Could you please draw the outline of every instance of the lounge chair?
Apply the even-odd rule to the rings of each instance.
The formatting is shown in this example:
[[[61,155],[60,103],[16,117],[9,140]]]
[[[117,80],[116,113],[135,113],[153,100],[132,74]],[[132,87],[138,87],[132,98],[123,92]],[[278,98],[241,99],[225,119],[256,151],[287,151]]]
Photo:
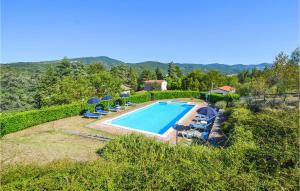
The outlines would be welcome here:
[[[197,130],[208,130],[212,124],[213,123],[205,123],[207,124],[203,123],[192,123],[188,126],[191,128]]]
[[[127,106],[134,106],[135,104],[131,102],[127,102],[125,105],[127,104]]]
[[[98,113],[92,113],[89,111],[88,111],[84,113],[84,117],[87,118],[99,118],[101,115]]]
[[[113,107],[109,106],[108,109],[110,111],[116,112],[120,110],[122,108],[120,107]]]
[[[105,111],[101,109],[97,110],[96,109],[95,113],[98,113],[102,115],[105,115],[109,114],[109,111]]]
[[[109,111],[104,111],[102,107],[103,106],[96,106],[95,109],[95,113],[98,113],[102,115],[106,115],[109,114]]]
[[[189,138],[187,139],[193,138],[197,138],[205,140],[208,140],[209,134],[208,132],[201,132],[194,130],[192,131],[184,131],[181,133],[182,137]]]
[[[192,120],[195,121],[201,121],[212,122],[215,118],[216,116],[211,117],[209,118],[210,117],[197,116]]]
[[[103,107],[99,105],[95,107],[95,111],[98,110],[103,110]]]
[[[208,116],[201,114],[197,114],[196,117],[208,118],[206,117]]]

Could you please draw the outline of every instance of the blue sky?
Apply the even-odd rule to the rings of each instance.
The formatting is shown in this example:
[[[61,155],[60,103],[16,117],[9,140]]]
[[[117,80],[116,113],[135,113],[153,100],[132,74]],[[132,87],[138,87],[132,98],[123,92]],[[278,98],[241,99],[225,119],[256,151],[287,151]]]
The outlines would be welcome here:
[[[21,61],[35,61],[59,59],[65,56],[69,57],[98,56],[107,56],[129,62],[137,62],[151,60],[166,62],[197,63],[207,64],[216,62],[227,64],[257,64],[263,62],[272,62],[276,54],[282,51],[290,53],[299,45],[299,9],[298,0],[1,0],[1,43],[2,63]]]

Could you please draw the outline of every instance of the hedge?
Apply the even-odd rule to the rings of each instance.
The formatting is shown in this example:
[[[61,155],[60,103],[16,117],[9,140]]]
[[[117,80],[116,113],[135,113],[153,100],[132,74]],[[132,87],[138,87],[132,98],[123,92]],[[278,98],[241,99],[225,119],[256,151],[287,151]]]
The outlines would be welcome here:
[[[33,126],[41,124],[47,122],[73,116],[79,115],[84,109],[88,109],[93,111],[95,107],[95,104],[89,104],[75,103],[71,104],[56,106],[47,107],[28,111],[19,112],[15,112],[1,113],[0,116],[0,135],[3,136],[9,133],[15,132]],[[150,96],[149,92],[144,94],[134,95],[123,100],[129,101],[134,103],[138,103],[150,101]],[[102,104],[106,106],[115,104],[117,99],[101,101],[101,105]]]
[[[199,94],[201,99],[206,99],[205,95],[208,94],[208,101],[212,103],[215,103],[219,101],[223,101],[230,102],[236,100],[238,100],[240,97],[240,95],[238,94],[231,93],[223,95],[223,94],[210,93],[204,92],[200,92]]]
[[[152,91],[151,94],[151,98],[155,100],[164,99],[181,98],[198,98],[199,96],[199,92],[197,91]]]

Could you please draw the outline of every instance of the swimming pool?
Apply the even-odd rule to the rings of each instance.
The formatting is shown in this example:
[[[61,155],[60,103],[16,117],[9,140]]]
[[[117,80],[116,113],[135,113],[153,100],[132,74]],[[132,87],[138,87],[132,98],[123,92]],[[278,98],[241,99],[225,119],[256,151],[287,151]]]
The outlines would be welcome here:
[[[155,103],[120,116],[116,118],[106,121],[107,124],[119,127],[137,131],[145,133],[148,133],[156,135],[163,136],[167,134],[166,132],[179,121],[183,119],[183,117],[193,109],[196,106],[185,102],[170,102],[157,102]]]

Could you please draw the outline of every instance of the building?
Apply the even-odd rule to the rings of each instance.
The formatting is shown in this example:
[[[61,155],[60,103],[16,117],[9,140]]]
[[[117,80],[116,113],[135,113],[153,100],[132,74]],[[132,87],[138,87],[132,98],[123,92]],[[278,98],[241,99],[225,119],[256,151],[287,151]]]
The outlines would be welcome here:
[[[148,81],[144,81],[144,90],[148,91],[155,90],[159,90],[164,91],[162,90],[167,90],[167,82],[164,80],[146,80]]]
[[[235,93],[235,88],[230,86],[221,86],[223,87],[218,87],[211,90],[211,94],[212,93],[222,94]]]

